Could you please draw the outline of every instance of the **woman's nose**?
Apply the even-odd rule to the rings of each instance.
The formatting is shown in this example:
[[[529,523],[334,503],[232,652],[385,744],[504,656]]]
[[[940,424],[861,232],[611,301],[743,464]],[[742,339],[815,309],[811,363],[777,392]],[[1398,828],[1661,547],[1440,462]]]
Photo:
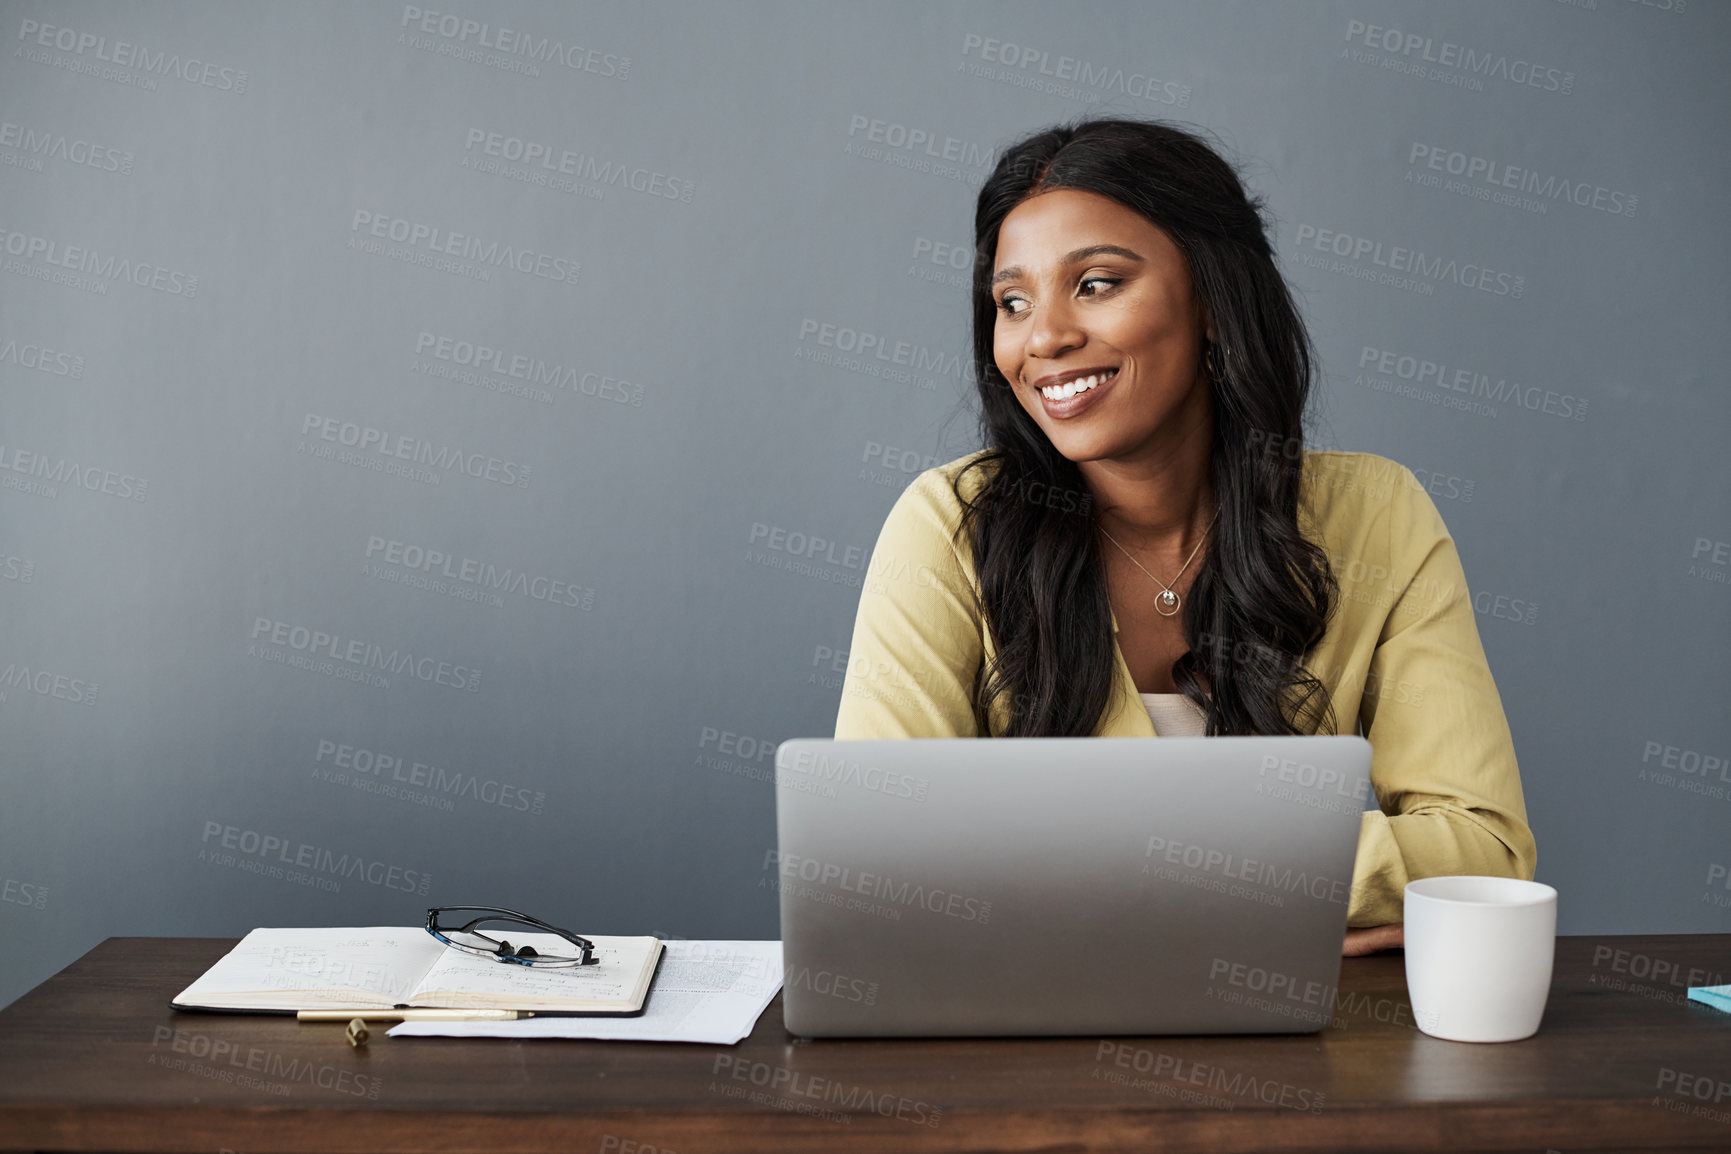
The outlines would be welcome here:
[[[1031,317],[1027,350],[1028,355],[1046,359],[1053,359],[1084,343],[1086,339],[1067,300],[1036,306]]]

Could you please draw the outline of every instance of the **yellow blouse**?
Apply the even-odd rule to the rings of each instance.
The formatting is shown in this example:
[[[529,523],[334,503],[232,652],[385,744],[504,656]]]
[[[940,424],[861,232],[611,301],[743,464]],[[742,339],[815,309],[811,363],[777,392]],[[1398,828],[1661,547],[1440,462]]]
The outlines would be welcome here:
[[[1363,816],[1349,905],[1350,927],[1401,922],[1405,882],[1433,875],[1473,874],[1532,878],[1536,861],[1510,730],[1483,650],[1457,549],[1432,501],[1409,468],[1368,452],[1306,451],[1302,473],[1299,528],[1326,549],[1341,589],[1339,608],[1305,665],[1329,690],[1337,731],[1363,733],[1373,746],[1371,781],[1379,807]],[[950,488],[952,479],[975,453],[921,473],[896,500],[879,535],[863,584],[835,729],[836,739],[979,737],[970,708],[971,686],[996,649],[981,616],[970,546],[956,535],[963,509]],[[1117,645],[1114,693],[1096,735],[1157,737]],[[995,731],[1002,732],[1007,708],[1001,697],[992,716]],[[963,482],[971,498],[984,478],[974,468]]]

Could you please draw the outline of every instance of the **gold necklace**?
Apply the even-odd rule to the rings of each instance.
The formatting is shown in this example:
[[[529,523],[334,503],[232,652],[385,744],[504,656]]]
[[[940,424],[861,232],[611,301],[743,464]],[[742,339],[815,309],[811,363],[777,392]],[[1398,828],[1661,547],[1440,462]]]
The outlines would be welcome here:
[[[1165,617],[1170,617],[1178,613],[1181,603],[1181,598],[1173,589],[1150,572],[1121,544],[1102,525],[1098,525],[1099,530],[1115,545],[1140,569],[1163,588],[1163,592],[1155,598],[1155,610]],[[1193,559],[1219,515],[1220,511],[1219,507],[1190,555],[1175,577],[1174,582],[1178,580]]]

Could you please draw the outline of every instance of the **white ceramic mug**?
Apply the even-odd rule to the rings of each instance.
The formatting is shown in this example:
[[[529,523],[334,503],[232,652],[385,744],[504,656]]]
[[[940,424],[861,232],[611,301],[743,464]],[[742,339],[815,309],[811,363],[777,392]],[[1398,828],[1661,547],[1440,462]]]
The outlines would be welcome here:
[[[1486,876],[1439,876],[1412,881],[1405,886],[1404,941],[1407,986],[1415,1020],[1421,1030],[1436,1037],[1464,1042],[1505,1042],[1529,1037],[1537,1031],[1547,1001],[1554,958],[1557,892],[1549,885],[1524,880]]]

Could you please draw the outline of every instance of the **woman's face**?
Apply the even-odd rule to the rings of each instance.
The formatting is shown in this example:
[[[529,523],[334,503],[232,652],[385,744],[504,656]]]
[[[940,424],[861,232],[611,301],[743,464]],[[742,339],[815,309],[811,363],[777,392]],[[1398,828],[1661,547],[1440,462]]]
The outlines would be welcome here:
[[[1202,426],[1209,413],[1208,381],[1200,363],[1204,323],[1185,258],[1167,235],[1140,214],[1107,197],[1087,191],[1064,189],[1039,194],[1013,208],[1000,225],[991,290],[996,307],[993,358],[1020,402],[1062,455],[1073,461],[1133,458],[1179,441]],[[1049,388],[1080,380],[1085,389],[1068,397]]]

